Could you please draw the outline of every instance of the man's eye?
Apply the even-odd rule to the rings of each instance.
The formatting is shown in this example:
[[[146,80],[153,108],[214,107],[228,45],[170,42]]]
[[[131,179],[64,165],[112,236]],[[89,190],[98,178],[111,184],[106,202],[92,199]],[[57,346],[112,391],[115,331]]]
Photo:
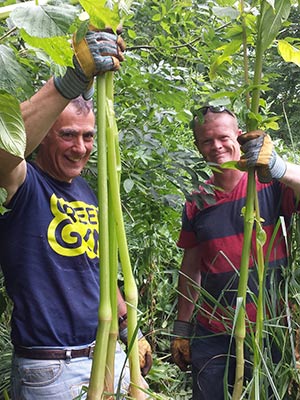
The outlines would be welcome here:
[[[88,133],[84,135],[84,140],[89,141],[93,140],[94,138],[94,134],[92,133]]]
[[[64,138],[73,138],[75,135],[73,133],[69,132],[61,132],[60,136]]]

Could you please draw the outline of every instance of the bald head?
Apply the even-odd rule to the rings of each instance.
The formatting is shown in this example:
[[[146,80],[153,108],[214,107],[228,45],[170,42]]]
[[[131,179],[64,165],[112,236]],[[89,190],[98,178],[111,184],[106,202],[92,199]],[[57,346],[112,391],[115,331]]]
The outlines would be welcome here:
[[[221,126],[223,125],[227,127],[231,127],[233,131],[238,132],[240,131],[238,126],[238,122],[236,116],[232,114],[225,111],[221,112],[213,112],[209,110],[201,117],[201,121],[199,121],[200,118],[197,116],[194,117],[193,122],[193,127],[192,125],[195,140],[196,142],[200,134],[204,132],[212,126]]]

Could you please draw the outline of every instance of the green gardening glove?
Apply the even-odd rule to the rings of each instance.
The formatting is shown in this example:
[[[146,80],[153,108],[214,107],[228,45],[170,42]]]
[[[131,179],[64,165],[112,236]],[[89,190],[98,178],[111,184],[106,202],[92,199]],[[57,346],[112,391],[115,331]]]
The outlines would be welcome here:
[[[73,38],[73,46],[75,55],[73,57],[74,68],[68,67],[64,76],[54,78],[54,82],[55,86],[62,96],[68,99],[72,99],[77,97],[82,94],[86,100],[90,99],[93,94],[93,81],[94,76],[110,71],[115,71],[120,68],[120,64],[124,59],[123,52],[125,49],[125,44],[121,37],[110,32],[102,31],[90,30],[82,40],[76,41],[76,33]]]
[[[267,135],[263,130],[256,130],[241,135],[237,138],[241,146],[241,149],[244,153],[238,163],[241,169],[246,170],[247,168],[256,167],[258,178],[261,183],[265,183],[270,182],[273,178],[278,179],[282,178],[286,171],[286,164],[282,158],[275,151],[273,143],[269,135]]]

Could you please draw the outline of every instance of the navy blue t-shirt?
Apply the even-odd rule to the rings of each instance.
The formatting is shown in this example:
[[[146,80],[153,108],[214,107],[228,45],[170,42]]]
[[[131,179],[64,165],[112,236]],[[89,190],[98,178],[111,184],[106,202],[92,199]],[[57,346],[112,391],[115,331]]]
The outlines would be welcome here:
[[[71,183],[61,182],[50,177],[33,164],[27,163],[28,169],[26,179],[7,207],[10,211],[0,218],[0,264],[4,274],[7,291],[14,304],[12,319],[12,340],[15,345],[30,346],[73,346],[91,343],[96,336],[99,295],[98,238],[98,217],[97,198],[91,189],[81,177],[75,178]]]

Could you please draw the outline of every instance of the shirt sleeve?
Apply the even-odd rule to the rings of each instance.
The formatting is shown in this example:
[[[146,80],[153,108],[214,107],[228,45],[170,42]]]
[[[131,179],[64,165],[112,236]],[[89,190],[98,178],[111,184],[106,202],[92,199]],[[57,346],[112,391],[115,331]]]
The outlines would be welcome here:
[[[177,246],[184,249],[186,248],[190,248],[194,247],[198,244],[197,239],[196,233],[194,229],[193,219],[197,210],[195,203],[187,202],[186,202],[183,209],[182,215],[182,219],[181,230],[179,236],[178,243],[177,241]]]

